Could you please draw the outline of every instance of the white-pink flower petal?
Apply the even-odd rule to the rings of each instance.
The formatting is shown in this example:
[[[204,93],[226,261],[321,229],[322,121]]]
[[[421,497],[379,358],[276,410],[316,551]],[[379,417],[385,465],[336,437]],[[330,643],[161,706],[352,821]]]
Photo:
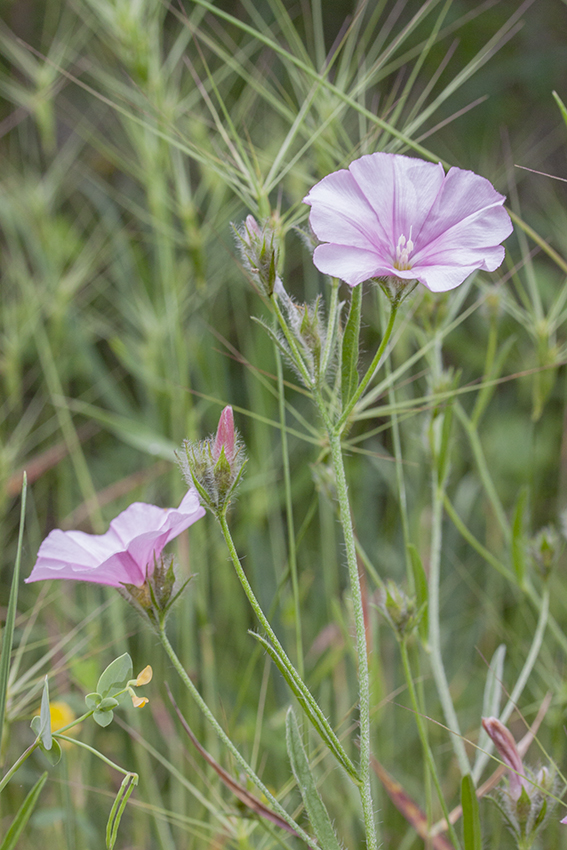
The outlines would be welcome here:
[[[78,531],[53,530],[40,546],[36,563],[26,582],[50,579],[70,579],[86,581],[118,587],[125,583],[142,586],[147,574],[152,574],[154,567],[154,558],[159,558],[164,546],[204,515],[205,510],[200,504],[195,490],[189,490],[178,508],[163,509],[153,505],[137,502],[132,504],[110,523],[108,531],[100,536]]]
[[[313,261],[319,270],[354,286],[369,278],[395,277],[405,280],[418,280],[433,291],[446,291],[459,285],[475,270],[493,271],[503,262],[504,250],[500,243],[512,232],[512,222],[503,207],[504,199],[486,179],[469,171],[452,167],[446,176],[441,165],[395,154],[375,153],[354,161],[348,168],[327,176],[312,188],[304,201],[311,206],[310,221],[315,234],[325,243],[316,248]]]

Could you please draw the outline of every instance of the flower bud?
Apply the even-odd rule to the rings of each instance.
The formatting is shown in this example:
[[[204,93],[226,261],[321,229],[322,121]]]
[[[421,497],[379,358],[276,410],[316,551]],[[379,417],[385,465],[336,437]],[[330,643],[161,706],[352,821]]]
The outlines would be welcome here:
[[[527,850],[533,845],[536,835],[553,805],[555,779],[545,766],[535,773],[529,769],[525,769],[513,737],[507,728],[496,717],[482,718],[483,727],[495,745],[502,759],[510,769],[509,782],[509,790],[501,793],[501,810],[518,841],[518,845]]]
[[[303,364],[310,377],[312,385],[318,385],[324,377],[322,373],[322,358],[326,340],[326,329],[322,313],[321,296],[317,297],[314,302],[297,304],[286,293],[282,292],[281,299],[284,306],[287,318],[287,325],[297,343]],[[288,352],[288,356],[292,365],[296,366],[294,356],[284,335],[279,336],[282,348]],[[299,370],[300,377],[304,377]]]
[[[246,459],[243,444],[235,428],[232,408],[228,406],[222,411],[216,434],[203,441],[194,442],[184,441],[183,446],[185,455],[179,458],[181,469],[188,483],[196,487],[203,503],[216,515],[225,510],[239,482]]]
[[[140,586],[123,582],[121,590],[123,596],[142,614],[148,617],[153,626],[158,626],[163,623],[171,607],[178,597],[185,585],[173,596],[176,578],[173,556],[161,556],[155,559],[153,571],[147,573],[145,582]]]
[[[517,801],[521,797],[522,788],[526,786],[526,781],[524,778],[524,767],[513,737],[510,731],[495,717],[482,718],[482,724],[486,732],[490,737],[504,762],[511,770],[509,778],[510,790],[510,794],[513,799]]]
[[[244,265],[265,296],[270,297],[281,284],[277,272],[279,253],[276,240],[274,221],[269,218],[261,228],[252,215],[248,215],[244,223],[238,228],[233,226]]]
[[[404,590],[389,579],[386,584],[380,592],[378,600],[378,606],[400,639],[410,635],[419,622],[419,615],[415,600],[407,595]]]
[[[550,525],[540,529],[530,542],[529,546],[529,550],[535,564],[542,578],[546,580],[558,560],[562,547],[562,543],[556,528]]]

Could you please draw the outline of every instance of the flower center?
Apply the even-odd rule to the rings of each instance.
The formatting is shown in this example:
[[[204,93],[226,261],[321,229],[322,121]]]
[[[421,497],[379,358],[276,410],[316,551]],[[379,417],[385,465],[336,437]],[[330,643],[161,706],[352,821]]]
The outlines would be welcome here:
[[[399,270],[407,270],[411,269],[412,265],[410,261],[410,256],[414,248],[414,244],[412,240],[412,227],[410,227],[409,239],[406,239],[405,235],[403,234],[399,237],[396,249],[396,257],[394,263],[394,267]]]

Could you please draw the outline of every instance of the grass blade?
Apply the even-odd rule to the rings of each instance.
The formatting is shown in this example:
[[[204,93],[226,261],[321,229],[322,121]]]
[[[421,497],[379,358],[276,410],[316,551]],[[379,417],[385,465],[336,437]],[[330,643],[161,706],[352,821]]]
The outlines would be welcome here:
[[[19,532],[16,558],[14,568],[8,605],[6,620],[3,633],[2,646],[0,657],[0,747],[2,741],[10,664],[17,604],[18,590],[23,539],[27,490],[27,477],[25,471],[23,477]]]

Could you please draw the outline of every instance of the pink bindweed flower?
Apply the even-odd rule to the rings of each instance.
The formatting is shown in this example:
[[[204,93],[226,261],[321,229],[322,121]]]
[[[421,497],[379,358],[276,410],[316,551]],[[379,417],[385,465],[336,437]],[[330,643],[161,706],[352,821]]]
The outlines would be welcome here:
[[[148,577],[153,574],[155,566],[166,544],[175,538],[205,514],[195,490],[190,488],[178,508],[163,509],[154,505],[137,502],[132,504],[110,523],[109,531],[99,536],[79,531],[53,530],[41,544],[36,563],[26,582],[31,582],[50,579],[68,579],[86,581],[116,587],[127,585],[142,586]]]
[[[455,288],[476,270],[495,271],[504,260],[504,249],[500,244],[512,231],[512,222],[503,207],[505,198],[496,191],[488,180],[472,172],[453,167],[445,174],[442,165],[405,156],[378,152],[355,160],[347,169],[332,173],[315,185],[303,200],[311,207],[310,224],[317,237],[325,243],[314,249],[314,263],[321,272],[341,279],[353,287],[368,279],[392,278],[404,285],[418,280],[433,292],[442,292]]]

